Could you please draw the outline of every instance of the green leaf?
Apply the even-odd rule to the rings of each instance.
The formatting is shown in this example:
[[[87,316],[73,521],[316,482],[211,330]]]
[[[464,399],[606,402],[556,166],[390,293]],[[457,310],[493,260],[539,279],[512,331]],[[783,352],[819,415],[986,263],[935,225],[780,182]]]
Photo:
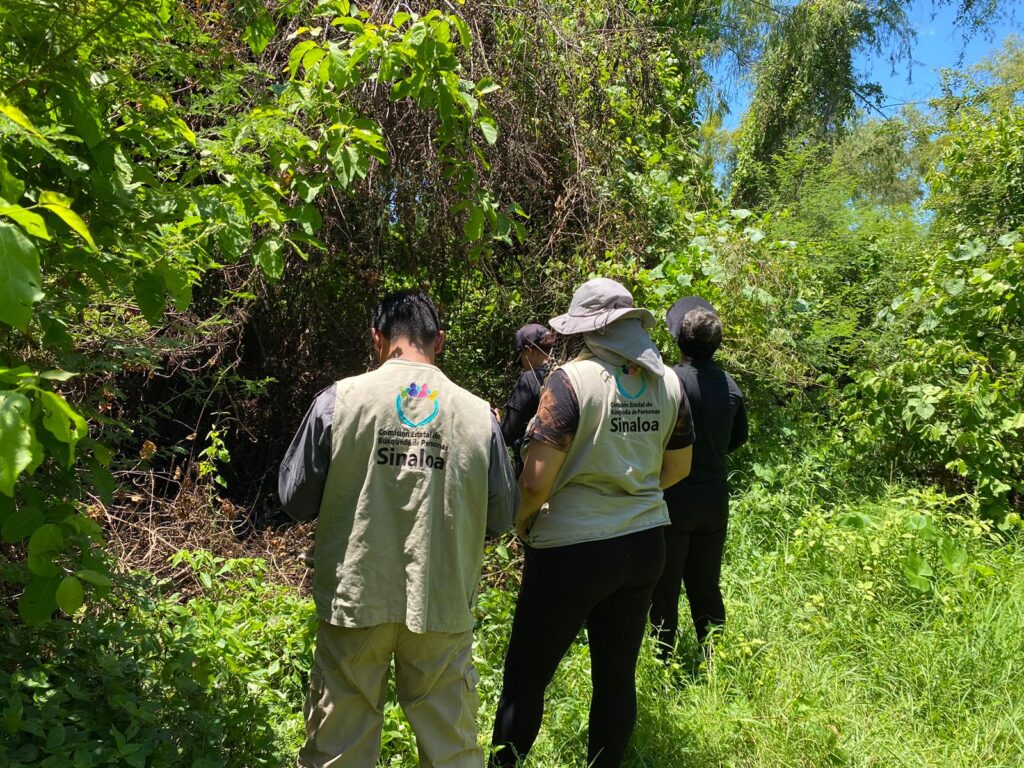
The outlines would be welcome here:
[[[289,56],[288,69],[290,78],[294,79],[296,75],[303,58],[308,52],[317,47],[317,43],[312,40],[306,40],[296,45],[292,50]]]
[[[513,220],[511,223],[514,234],[517,242],[521,244],[527,242],[527,232],[525,226],[517,220]]]
[[[52,752],[64,745],[66,738],[66,732],[64,726],[58,722],[53,724],[47,734],[46,743],[46,750]],[[59,589],[58,591],[58,604],[59,602]]]
[[[872,526],[874,522],[870,516],[861,512],[851,512],[842,516],[837,520],[837,524],[856,529],[864,529]]]
[[[0,321],[20,330],[26,330],[32,315],[34,304],[42,299],[44,294],[41,288],[42,279],[38,253],[35,247],[18,227],[12,224],[2,223],[0,227]]]
[[[162,263],[159,268],[159,272],[163,276],[167,290],[170,294],[176,311],[184,311],[192,301],[192,286],[188,272],[182,264],[174,264]]]
[[[7,497],[0,495],[0,530],[14,517],[16,513],[14,501],[11,497]]]
[[[96,245],[86,224],[70,207],[71,199],[61,194],[50,191],[40,192],[39,205],[53,212],[86,241],[91,248],[96,249]]]
[[[948,537],[944,537],[940,546],[940,554],[946,568],[953,573],[957,573],[963,570],[968,563],[968,556],[966,551],[958,547],[954,541]]]
[[[503,213],[498,213],[494,225],[494,230],[493,239],[505,242],[510,245],[513,244],[510,236],[511,228],[511,221]]]
[[[1016,413],[1014,416],[1004,418],[1001,423],[1002,430],[1009,431],[1024,429],[1024,411]]]
[[[27,564],[30,571],[36,575],[46,577],[58,576],[59,572],[55,560],[62,551],[64,546],[64,537],[61,529],[58,525],[47,523],[38,528],[32,535],[28,545]]]
[[[340,184],[343,188],[348,186],[357,178],[365,178],[369,165],[368,157],[359,151],[353,144],[349,143],[342,147],[332,158],[335,173]],[[367,148],[366,144],[361,142],[360,147]]]
[[[195,147],[197,142],[195,133],[191,129],[180,117],[170,117],[170,123],[176,128],[178,133],[191,145]]]
[[[387,158],[387,152],[384,146],[382,137],[379,126],[367,121],[364,126],[356,126],[351,129],[351,136],[360,142],[364,151],[368,152],[386,162]]]
[[[913,588],[919,591],[926,592],[930,591],[932,587],[930,579],[933,575],[933,571],[925,558],[918,553],[912,551],[904,559],[902,564],[904,573]]]
[[[44,379],[50,381],[55,381],[64,382],[73,378],[79,374],[59,369],[51,369],[37,374],[40,379]]]
[[[325,186],[325,181],[319,179],[301,179],[297,181],[294,186],[294,190],[303,201],[308,203],[314,201]]]
[[[326,251],[327,247],[322,241],[314,237],[307,235],[303,232],[299,231],[294,231],[288,241],[302,258],[307,258],[303,251],[298,248],[297,243],[303,243],[321,251]]]
[[[234,206],[225,205],[226,218],[224,226],[217,235],[217,244],[225,260],[230,263],[237,261],[245,251],[250,241],[250,228],[248,223]]]
[[[82,605],[84,601],[84,589],[80,580],[74,576],[67,576],[61,580],[55,595],[58,607],[65,613],[72,616]]]
[[[472,39],[467,22],[457,15],[453,15],[449,17],[457,30],[460,42],[463,47],[468,49],[470,47]]]
[[[302,60],[302,66],[306,77],[308,78],[318,73],[318,64],[327,56],[327,52],[323,48],[317,47],[306,53]],[[320,78],[321,82],[326,82],[326,79]],[[328,58],[328,67],[330,61]]]
[[[283,275],[284,269],[284,260],[281,252],[282,246],[281,240],[275,236],[271,235],[263,238],[258,242],[253,253],[253,259],[267,277],[272,280],[280,279]]]
[[[990,578],[996,575],[996,571],[992,568],[986,565],[979,563],[972,563],[971,566],[979,575],[985,578]]]
[[[364,32],[364,26],[362,22],[350,16],[341,16],[332,21],[332,26],[340,26],[345,30],[353,34],[360,35]]]
[[[91,447],[94,456],[97,462],[104,466],[109,466],[113,459],[113,452],[105,445],[97,442],[93,442]]]
[[[51,239],[46,228],[44,219],[36,213],[19,205],[5,205],[0,207],[0,215],[6,216],[16,222],[31,236],[47,240]]]
[[[464,91],[459,91],[459,96],[465,105],[467,109],[469,116],[474,116],[477,112],[479,108],[479,100],[473,95]]]
[[[74,448],[78,441],[87,434],[87,425],[85,419],[74,410],[64,398],[50,391],[40,390],[39,398],[43,409],[43,423],[47,430],[59,440],[69,446],[69,455],[71,459],[68,466],[72,466],[73,460]]]
[[[0,104],[0,113],[19,126],[31,134],[42,139],[42,134],[36,129],[28,118],[22,111],[10,104]]]
[[[26,396],[18,392],[0,391],[0,491],[8,496],[13,496],[15,482],[22,472],[26,470],[32,471],[42,460],[42,447],[36,438],[31,423],[31,403]]]
[[[315,235],[322,225],[322,219],[320,214],[316,207],[312,205],[306,204],[293,209],[290,219],[294,221],[304,234],[311,236]]]
[[[489,77],[484,77],[476,85],[477,92],[481,95],[485,95],[500,90],[501,86],[496,83]]]
[[[69,112],[68,116],[77,136],[82,139],[87,147],[92,148],[96,147],[104,141],[103,122],[100,106],[95,97],[92,84],[80,68],[73,68],[56,89],[62,94],[65,108]]]
[[[915,514],[907,517],[905,523],[907,529],[917,531],[922,538],[928,540],[932,540],[936,539],[941,535],[931,519],[928,515]]]
[[[411,79],[400,80],[393,85],[390,92],[390,99],[394,101],[399,101],[408,96],[412,89],[413,85],[413,80]]]
[[[23,718],[24,708],[20,692],[12,691],[3,712],[4,727],[8,733],[13,734],[18,733]]]
[[[959,262],[969,261],[985,254],[987,247],[981,240],[976,240],[958,244],[954,249],[954,253],[946,255],[950,261]]]
[[[247,43],[252,53],[258,56],[264,51],[276,32],[276,28],[271,15],[264,10],[257,14],[244,29],[242,36],[243,41]]]
[[[497,124],[492,118],[488,118],[481,118],[478,124],[483,135],[488,144],[493,145],[496,143],[498,132]]]
[[[6,159],[0,154],[0,197],[13,204],[18,202],[24,193],[25,185],[10,172]]]
[[[45,519],[41,510],[33,508],[19,510],[5,520],[0,530],[0,538],[7,543],[19,542],[27,538],[44,523]]]
[[[103,529],[101,525],[91,518],[83,514],[75,512],[68,515],[62,522],[72,528],[78,533],[86,536],[96,541],[102,541],[102,537]]]
[[[15,385],[21,385],[25,380],[34,378],[37,375],[26,365],[20,365],[14,368],[0,367],[0,381],[6,382]]]
[[[151,325],[156,326],[162,322],[166,306],[166,286],[164,276],[159,271],[151,271],[137,275],[133,282],[133,290],[140,309],[144,317]]]
[[[19,613],[27,625],[38,626],[47,623],[57,607],[56,600],[56,592],[59,582],[58,578],[33,578],[28,584],[18,602]]]
[[[109,575],[90,569],[83,569],[76,572],[76,576],[81,580],[101,588],[110,588],[112,585],[112,581]]]
[[[484,221],[484,211],[478,206],[472,206],[469,216],[464,226],[464,233],[468,241],[473,241],[478,240],[482,237]]]

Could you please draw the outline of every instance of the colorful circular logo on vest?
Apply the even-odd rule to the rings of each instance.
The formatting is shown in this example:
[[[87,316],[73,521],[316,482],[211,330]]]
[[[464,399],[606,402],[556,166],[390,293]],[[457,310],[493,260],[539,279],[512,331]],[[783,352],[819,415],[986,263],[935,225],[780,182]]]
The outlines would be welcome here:
[[[401,388],[396,398],[396,408],[397,414],[402,423],[413,428],[421,427],[431,422],[437,417],[439,411],[438,392],[435,388],[432,392],[426,384],[418,385],[414,382],[407,387]],[[417,420],[423,413],[428,415]]]
[[[643,369],[637,365],[631,364],[625,364],[616,369],[614,376],[616,384],[616,389],[619,395],[628,400],[635,400],[641,397],[645,393],[647,385],[646,377]],[[636,377],[640,378],[639,387],[634,392],[630,392],[624,385],[621,376]]]

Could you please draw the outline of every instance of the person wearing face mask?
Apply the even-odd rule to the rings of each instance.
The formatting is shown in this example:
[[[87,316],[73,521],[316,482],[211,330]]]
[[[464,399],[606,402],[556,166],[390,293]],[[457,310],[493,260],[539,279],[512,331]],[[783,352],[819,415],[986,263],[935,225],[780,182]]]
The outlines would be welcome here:
[[[520,453],[528,424],[536,413],[544,380],[548,372],[548,363],[555,340],[555,334],[544,325],[533,323],[520,327],[515,336],[515,348],[521,372],[505,407],[501,422],[501,430],[506,445],[512,450],[515,469],[518,478],[523,466]]]

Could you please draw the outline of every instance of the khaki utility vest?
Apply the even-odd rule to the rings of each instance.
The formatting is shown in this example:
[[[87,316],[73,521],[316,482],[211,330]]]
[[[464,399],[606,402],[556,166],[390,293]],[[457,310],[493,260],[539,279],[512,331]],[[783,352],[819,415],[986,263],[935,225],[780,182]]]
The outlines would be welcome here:
[[[528,543],[537,549],[616,537],[670,523],[659,482],[663,455],[678,418],[680,387],[676,373],[666,365],[661,376],[635,366],[616,366],[586,352],[560,368],[566,373],[579,401],[579,425],[554,484],[552,494],[539,512],[528,536]]]
[[[332,434],[332,453],[317,524],[313,594],[320,619],[344,627],[366,627],[386,623],[402,623],[414,632],[462,632],[473,628],[472,608],[481,568],[487,511],[491,431],[489,404],[454,384],[434,365],[391,359],[374,371],[337,382]]]

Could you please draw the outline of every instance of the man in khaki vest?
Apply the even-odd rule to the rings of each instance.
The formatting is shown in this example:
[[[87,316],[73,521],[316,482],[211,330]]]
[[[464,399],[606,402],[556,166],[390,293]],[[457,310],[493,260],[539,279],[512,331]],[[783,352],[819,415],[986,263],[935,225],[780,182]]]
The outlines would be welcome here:
[[[421,766],[428,768],[483,768],[483,753],[477,743],[476,671],[472,663],[473,604],[481,569],[484,535],[507,529],[518,504],[518,492],[502,436],[487,403],[451,382],[433,363],[445,342],[434,305],[422,291],[389,294],[377,308],[371,332],[380,367],[369,373],[340,380],[318,395],[288,450],[279,474],[279,493],[286,512],[299,521],[318,515],[313,594],[320,622],[306,708],[307,739],[298,756],[299,768],[373,768],[378,759],[389,668],[395,659],[397,697],[416,735]]]

